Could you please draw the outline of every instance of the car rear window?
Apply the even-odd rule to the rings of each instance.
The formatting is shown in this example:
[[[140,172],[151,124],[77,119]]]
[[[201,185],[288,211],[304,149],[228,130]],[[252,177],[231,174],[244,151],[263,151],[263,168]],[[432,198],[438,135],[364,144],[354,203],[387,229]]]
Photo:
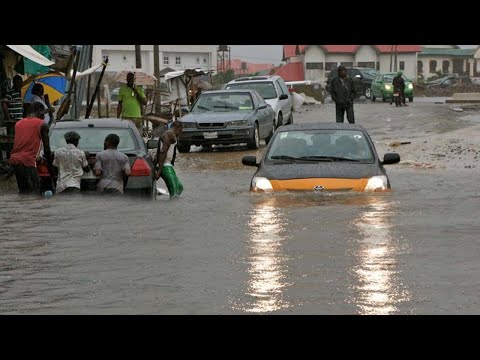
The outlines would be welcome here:
[[[52,152],[57,149],[66,145],[64,134],[70,131],[76,131],[81,137],[78,148],[90,152],[96,152],[104,150],[104,141],[107,135],[111,134],[115,134],[119,136],[120,140],[117,150],[124,152],[138,150],[138,144],[134,136],[134,134],[130,129],[122,128],[97,128],[93,127],[91,128],[70,128],[52,129],[50,135],[50,145]]]
[[[277,93],[274,86],[273,82],[261,82],[255,81],[257,82],[245,82],[228,84],[225,89],[248,89],[255,90],[265,99],[273,99],[278,97]]]

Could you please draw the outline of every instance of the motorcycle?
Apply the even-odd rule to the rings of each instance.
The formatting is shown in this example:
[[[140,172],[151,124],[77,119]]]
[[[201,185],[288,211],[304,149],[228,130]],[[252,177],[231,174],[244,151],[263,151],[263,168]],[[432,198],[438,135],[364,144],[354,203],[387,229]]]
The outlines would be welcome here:
[[[402,94],[400,90],[400,89],[396,88],[398,89],[394,89],[393,98],[394,103],[395,101],[395,106],[398,107],[398,106],[402,106],[403,103]]]

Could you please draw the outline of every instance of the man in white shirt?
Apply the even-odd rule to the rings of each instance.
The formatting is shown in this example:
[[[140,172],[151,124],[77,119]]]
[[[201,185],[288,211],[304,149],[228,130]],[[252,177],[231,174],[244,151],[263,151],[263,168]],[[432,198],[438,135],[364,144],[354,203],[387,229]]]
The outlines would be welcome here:
[[[58,168],[59,172],[56,189],[56,194],[65,193],[80,193],[81,185],[81,178],[84,172],[89,172],[90,170],[86,155],[83,150],[77,149],[81,135],[74,131],[69,131],[64,136],[67,146],[60,148],[55,151],[53,165]]]

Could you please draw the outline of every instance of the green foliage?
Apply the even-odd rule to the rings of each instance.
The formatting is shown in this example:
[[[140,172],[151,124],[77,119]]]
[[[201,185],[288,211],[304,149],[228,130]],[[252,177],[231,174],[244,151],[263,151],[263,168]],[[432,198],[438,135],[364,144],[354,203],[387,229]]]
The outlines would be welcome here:
[[[212,77],[213,85],[213,86],[217,86],[222,85],[227,83],[235,78],[235,73],[233,69],[230,69],[225,72],[222,73],[218,73]]]

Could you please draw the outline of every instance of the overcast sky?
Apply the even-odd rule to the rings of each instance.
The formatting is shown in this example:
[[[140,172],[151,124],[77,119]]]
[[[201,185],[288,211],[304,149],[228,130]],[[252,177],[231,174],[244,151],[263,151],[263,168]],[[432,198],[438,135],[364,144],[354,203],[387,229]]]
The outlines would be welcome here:
[[[254,63],[272,63],[277,65],[281,62],[283,53],[282,50],[282,45],[230,45],[231,51],[231,55],[232,59],[239,59]],[[461,47],[474,47],[478,45],[458,45]]]

